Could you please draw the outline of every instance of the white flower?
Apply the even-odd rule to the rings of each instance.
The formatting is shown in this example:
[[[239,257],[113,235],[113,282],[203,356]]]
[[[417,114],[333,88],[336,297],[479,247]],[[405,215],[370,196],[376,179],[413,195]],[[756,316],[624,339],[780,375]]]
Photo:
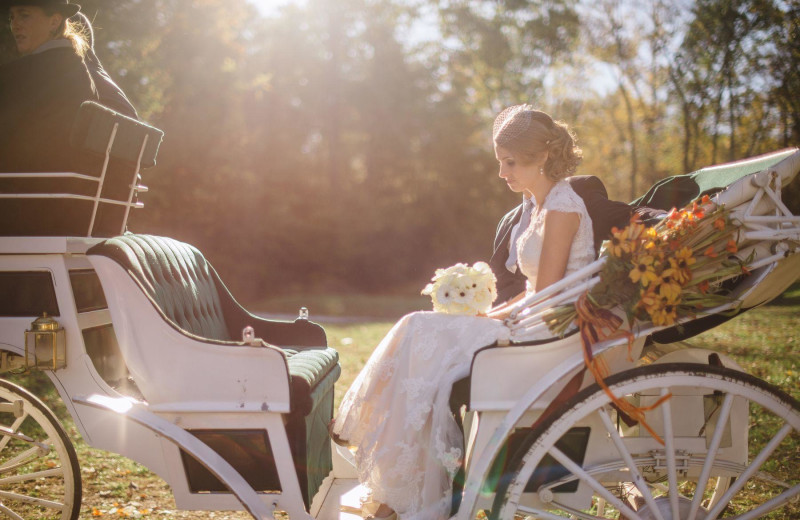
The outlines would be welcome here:
[[[477,262],[471,267],[462,263],[456,264],[446,269],[437,269],[431,283],[423,289],[422,294],[431,296],[434,311],[452,314],[477,315],[488,311],[497,296],[495,276],[486,262]]]

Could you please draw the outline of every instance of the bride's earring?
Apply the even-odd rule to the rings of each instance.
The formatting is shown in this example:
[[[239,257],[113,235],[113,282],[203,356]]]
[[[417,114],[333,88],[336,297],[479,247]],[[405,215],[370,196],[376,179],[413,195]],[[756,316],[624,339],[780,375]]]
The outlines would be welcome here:
[[[544,171],[543,167],[540,167],[539,173],[540,175],[544,175]]]

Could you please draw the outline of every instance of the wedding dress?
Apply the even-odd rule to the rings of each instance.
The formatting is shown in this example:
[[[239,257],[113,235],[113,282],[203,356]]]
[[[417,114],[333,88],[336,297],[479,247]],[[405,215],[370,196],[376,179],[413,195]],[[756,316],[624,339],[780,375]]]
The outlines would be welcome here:
[[[340,438],[357,447],[355,459],[360,481],[372,491],[373,500],[387,504],[404,520],[438,520],[449,517],[451,503],[452,479],[463,460],[463,437],[449,408],[450,391],[454,382],[468,375],[474,352],[509,335],[503,322],[490,318],[427,312],[416,312],[403,317],[380,343],[344,397],[332,430]],[[545,216],[549,210],[580,214],[580,223],[570,251],[566,274],[576,271],[594,260],[593,235],[591,221],[582,200],[565,181],[559,181],[551,190],[517,243],[519,266],[528,279],[528,291],[533,289],[539,264]]]

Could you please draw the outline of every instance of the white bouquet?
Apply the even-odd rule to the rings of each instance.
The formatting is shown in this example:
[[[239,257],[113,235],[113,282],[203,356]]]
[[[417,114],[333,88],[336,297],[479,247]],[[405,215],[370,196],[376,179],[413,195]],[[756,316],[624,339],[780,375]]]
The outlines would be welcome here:
[[[476,315],[488,312],[497,296],[496,285],[496,279],[489,265],[484,262],[477,262],[471,267],[465,264],[459,263],[445,269],[437,269],[432,280],[422,291],[422,295],[431,295],[434,311],[451,314]]]

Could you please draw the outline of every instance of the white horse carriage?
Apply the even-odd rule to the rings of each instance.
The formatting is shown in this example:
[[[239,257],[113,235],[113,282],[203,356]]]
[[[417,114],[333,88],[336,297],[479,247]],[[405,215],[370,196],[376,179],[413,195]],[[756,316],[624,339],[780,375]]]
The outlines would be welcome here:
[[[291,519],[344,517],[342,505],[358,506],[355,473],[326,435],[333,412],[333,386],[339,375],[338,353],[327,346],[325,332],[302,311],[294,322],[264,320],[240,307],[198,249],[169,238],[124,233],[129,210],[139,206],[140,168],[153,164],[162,133],[90,103],[84,106],[72,140],[91,154],[84,172],[3,175],[15,188],[1,190],[0,283],[0,369],[7,374],[36,367],[47,372],[87,444],[125,456],[146,466],[170,484],[178,508],[190,510],[244,510],[262,520],[284,511]],[[791,149],[683,176],[701,187],[719,185],[712,196],[741,223],[740,249],[746,253],[751,275],[730,281],[731,301],[669,327],[648,323],[633,325],[631,333],[594,343],[594,356],[604,353],[612,372],[605,391],[589,376],[568,396],[563,387],[580,377],[585,359],[579,333],[539,342],[524,341],[527,333],[543,326],[547,309],[571,301],[599,278],[565,290],[601,270],[603,260],[520,304],[510,321],[510,345],[489,345],[476,354],[468,384],[465,475],[453,513],[460,520],[471,520],[483,512],[494,518],[619,518],[649,520],[756,518],[797,509],[800,479],[796,456],[800,440],[800,403],[777,388],[745,372],[731,359],[719,353],[676,346],[675,342],[779,296],[800,274],[800,221],[781,200],[781,190],[800,172],[800,151]],[[82,498],[77,453],[56,417],[36,396],[16,385],[0,379],[0,517],[77,519]],[[619,399],[643,409],[648,431],[619,408]],[[788,444],[796,457],[788,479],[779,472],[788,462],[777,456]],[[755,409],[772,434],[762,440],[750,425]]]

